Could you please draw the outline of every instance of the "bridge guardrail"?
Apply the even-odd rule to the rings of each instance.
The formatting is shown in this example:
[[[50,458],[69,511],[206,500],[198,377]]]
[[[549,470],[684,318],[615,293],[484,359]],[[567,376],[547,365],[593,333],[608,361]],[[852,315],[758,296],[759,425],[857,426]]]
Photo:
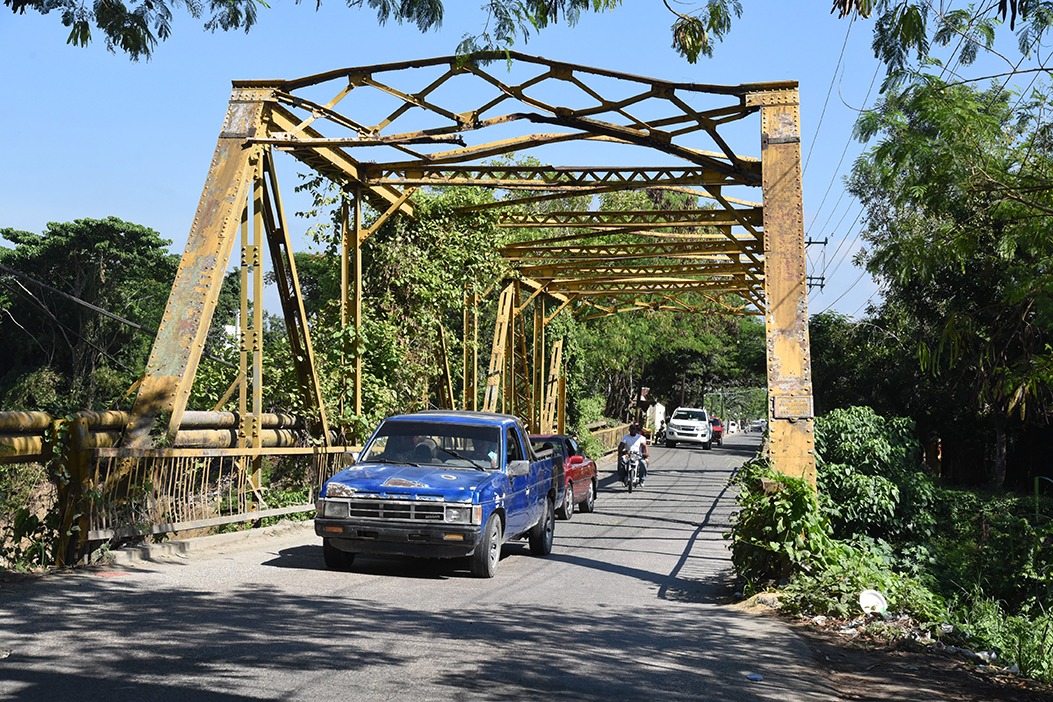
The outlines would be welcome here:
[[[77,561],[89,545],[114,539],[125,539],[205,528],[311,511],[324,481],[350,463],[358,447],[271,446],[262,448],[179,447],[139,449],[117,447],[126,418],[123,412],[79,413],[73,420],[55,419],[42,412],[0,412],[0,463],[48,462],[53,452],[60,449],[69,480],[54,497],[64,515],[58,552],[60,564]],[[204,425],[200,416],[181,426],[179,436],[220,440],[233,435],[226,413],[199,413],[218,426]],[[299,504],[275,506],[259,475],[265,467],[271,476],[282,476],[282,484],[304,492],[306,500]],[[591,432],[606,454],[614,450],[629,426],[624,424]],[[267,419],[278,442],[291,444],[286,416]],[[59,433],[67,436],[61,449],[51,444]]]

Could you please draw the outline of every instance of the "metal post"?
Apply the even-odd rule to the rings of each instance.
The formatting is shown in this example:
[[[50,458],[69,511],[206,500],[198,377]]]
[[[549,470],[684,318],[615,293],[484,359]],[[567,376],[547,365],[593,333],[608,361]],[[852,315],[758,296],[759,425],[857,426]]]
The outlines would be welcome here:
[[[353,410],[356,417],[363,415],[362,395],[363,363],[364,347],[361,340],[362,324],[363,275],[362,250],[362,245],[364,238],[362,227],[362,212],[363,204],[362,187],[355,187],[354,200],[353,267],[353,281],[354,289],[352,311],[354,331],[353,384],[354,382]],[[361,437],[355,435],[353,441],[360,441]]]
[[[349,251],[352,246],[350,241],[353,234],[350,230],[349,215],[348,193],[344,190],[341,194],[341,245],[340,282],[341,286],[340,309],[341,337],[341,388],[339,409],[341,417],[345,416],[345,399],[349,392],[347,385],[347,360],[349,353],[347,341],[347,334],[350,303],[350,255]]]
[[[769,409],[770,455],[774,467],[781,472],[805,479],[812,485],[816,485],[813,424],[813,406],[808,329],[807,285],[804,232],[798,89],[794,87],[764,90],[747,94],[747,105],[760,107],[762,127],[762,165],[766,322]]]

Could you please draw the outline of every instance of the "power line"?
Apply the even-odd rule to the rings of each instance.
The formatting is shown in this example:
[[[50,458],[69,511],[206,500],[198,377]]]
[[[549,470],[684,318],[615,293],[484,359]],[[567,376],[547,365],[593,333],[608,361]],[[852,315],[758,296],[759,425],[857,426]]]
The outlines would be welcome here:
[[[816,209],[812,219],[812,224],[825,204],[827,198],[840,171],[848,150],[854,140],[851,134],[846,141],[837,164],[834,169],[829,182],[819,205]],[[880,71],[881,64],[879,62],[876,67],[863,102],[863,107],[857,111],[862,111],[868,103],[877,77]],[[842,194],[838,199],[834,206],[835,210],[844,192],[842,189]],[[847,105],[846,101],[842,98],[842,104]]]
[[[839,296],[825,307],[820,313],[823,313],[830,310],[833,306],[847,295],[860,281],[867,272],[864,268],[854,282],[848,286]]]
[[[810,148],[802,170],[802,175],[807,172],[808,165],[814,150],[814,145],[818,143],[818,136],[833,89],[838,77],[838,71],[841,67],[851,30],[855,20],[854,14],[849,21],[845,36],[838,59],[833,72],[827,94],[812,139],[812,148]]]
[[[147,329],[138,324],[95,305],[40,281],[24,273],[0,264],[0,271],[27,281],[39,287],[54,293],[65,299],[131,327],[139,332],[156,337],[156,330]],[[206,357],[222,365],[239,370],[238,367],[224,360],[206,353]]]
[[[823,270],[824,275],[831,276],[836,272],[852,250],[852,246],[859,238],[863,229],[859,228],[853,237],[848,233],[844,236],[831,257],[831,260],[836,260],[833,265],[833,270]],[[848,228],[849,232],[855,229],[864,211],[864,207],[860,207],[853,222]],[[838,260],[837,257],[843,246],[850,241],[852,242]],[[838,224],[847,216],[849,210],[847,210]]]

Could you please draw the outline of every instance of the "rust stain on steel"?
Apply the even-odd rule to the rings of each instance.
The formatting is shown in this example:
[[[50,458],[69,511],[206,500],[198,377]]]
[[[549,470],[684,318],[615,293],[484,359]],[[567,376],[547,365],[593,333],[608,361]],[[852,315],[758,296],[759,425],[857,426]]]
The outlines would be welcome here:
[[[247,205],[248,183],[251,178],[251,162],[256,156],[256,151],[243,148],[243,137],[236,135],[250,133],[262,118],[263,104],[259,101],[252,103],[230,103],[223,133],[235,135],[219,138],[202,196],[147,367],[147,371],[133,407],[128,433],[128,446],[143,446],[150,444],[149,432],[158,413],[169,412],[169,434],[177,427],[195,376],[235,238],[234,234]]]
[[[755,103],[761,106],[765,252],[766,340],[770,404],[769,411],[771,437],[770,454],[774,467],[781,472],[804,478],[815,486],[815,466],[807,302],[798,106],[795,91],[793,95],[784,94],[759,96]]]

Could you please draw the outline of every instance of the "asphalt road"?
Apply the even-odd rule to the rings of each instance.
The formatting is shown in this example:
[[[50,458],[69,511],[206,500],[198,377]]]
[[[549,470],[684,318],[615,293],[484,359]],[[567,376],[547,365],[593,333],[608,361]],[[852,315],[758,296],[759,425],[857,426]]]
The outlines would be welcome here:
[[[472,579],[464,562],[358,557],[352,573],[326,571],[319,542],[308,524],[269,529],[247,538],[201,541],[183,555],[162,555],[110,566],[0,582],[0,698],[32,700],[514,700],[565,698],[576,700],[837,700],[815,667],[803,642],[782,623],[725,606],[734,583],[723,537],[735,501],[726,479],[757,449],[758,437],[736,434],[715,450],[654,448],[648,486],[630,495],[613,478],[613,461],[604,461],[596,512],[557,522],[554,552],[546,558],[531,557],[524,541],[507,545],[494,580]]]

